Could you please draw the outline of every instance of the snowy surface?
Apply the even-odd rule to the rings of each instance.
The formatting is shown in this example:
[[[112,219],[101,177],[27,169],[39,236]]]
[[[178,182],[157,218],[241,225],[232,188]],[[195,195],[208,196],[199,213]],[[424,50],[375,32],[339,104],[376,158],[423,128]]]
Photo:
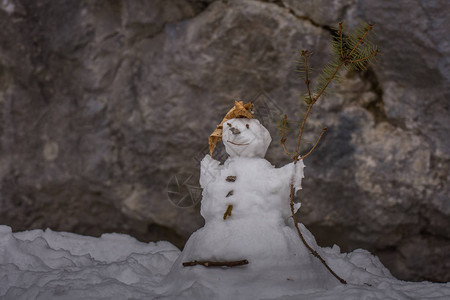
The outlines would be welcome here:
[[[0,298],[9,299],[95,299],[106,298],[110,299],[147,298],[155,295],[152,291],[152,286],[157,286],[178,256],[180,251],[174,246],[168,242],[148,243],[140,243],[130,236],[119,234],[105,234],[100,238],[87,237],[69,233],[59,233],[48,230],[36,230],[11,234],[11,228],[4,226],[0,226]]]
[[[273,283],[285,277],[280,269],[269,276],[256,273],[250,279],[254,282],[260,280],[260,287],[269,286],[278,294],[269,296],[256,289],[245,289],[246,278],[241,278],[240,271],[245,270],[246,266],[229,269],[214,269],[201,266],[189,268],[194,279],[196,273],[206,270],[214,274],[223,273],[219,276],[223,286],[230,284],[226,290],[218,290],[206,281],[196,280],[187,285],[182,282],[171,281],[171,276],[166,276],[181,252],[168,242],[142,243],[129,236],[118,234],[104,234],[100,239],[67,233],[37,230],[16,233],[12,233],[10,227],[0,225],[0,299],[203,299],[273,299],[428,299],[450,299],[450,284],[422,283],[403,282],[393,278],[376,257],[364,250],[356,250],[351,253],[339,253],[339,247],[318,249],[335,270],[350,283],[346,285],[340,285],[328,290],[298,290],[288,295]],[[172,291],[175,284],[180,284],[177,293]],[[306,235],[312,242],[312,235]]]

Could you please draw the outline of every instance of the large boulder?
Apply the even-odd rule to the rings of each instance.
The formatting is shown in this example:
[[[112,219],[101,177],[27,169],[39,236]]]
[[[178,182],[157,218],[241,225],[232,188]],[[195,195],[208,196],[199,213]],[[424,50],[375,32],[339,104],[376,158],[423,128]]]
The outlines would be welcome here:
[[[318,69],[328,59],[331,30],[342,19],[351,29],[364,20],[375,24],[376,39],[383,53],[378,64],[363,72],[345,74],[343,83],[313,108],[305,140],[314,141],[325,124],[330,129],[318,148],[306,160],[304,190],[298,193],[302,206],[298,216],[323,245],[339,244],[344,250],[365,248],[377,254],[393,273],[402,279],[449,281],[450,222],[449,177],[450,155],[449,122],[449,40],[446,33],[448,5],[446,1],[421,2],[401,1],[188,1],[89,1],[5,0],[0,3],[0,144],[0,221],[16,230],[47,228],[91,235],[114,231],[129,233],[142,240],[165,239],[181,247],[188,236],[202,225],[198,203],[199,161],[207,151],[207,138],[237,99],[255,102],[257,116],[271,132],[274,141],[266,158],[278,167],[289,161],[278,142],[281,136],[275,125],[281,114],[288,113],[289,120],[299,120],[304,109],[297,97],[305,88],[295,72],[298,49],[315,50],[310,63]],[[288,146],[293,149],[296,137],[294,129],[288,133]],[[215,155],[224,160],[224,148],[219,146]]]

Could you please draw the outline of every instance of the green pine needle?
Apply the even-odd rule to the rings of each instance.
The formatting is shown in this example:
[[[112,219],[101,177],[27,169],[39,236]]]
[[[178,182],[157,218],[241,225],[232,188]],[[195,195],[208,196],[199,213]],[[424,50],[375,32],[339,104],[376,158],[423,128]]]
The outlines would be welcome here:
[[[334,87],[334,83],[339,83],[344,80],[343,71],[362,71],[367,69],[370,64],[376,62],[376,58],[379,51],[377,46],[372,40],[373,32],[371,24],[364,23],[359,26],[349,34],[346,34],[346,26],[341,22],[337,28],[333,28],[334,34],[330,43],[332,56],[330,60],[320,71],[314,84],[312,81],[314,71],[311,67],[309,61],[312,51],[304,50],[298,52],[297,65],[296,72],[301,80],[305,83],[307,91],[299,97],[302,103],[307,104],[301,106],[305,108],[305,113],[298,122],[285,121],[282,115],[277,126],[282,130],[288,130],[292,127],[299,128],[299,139],[297,144],[296,155],[298,155],[300,143],[303,131],[306,127],[306,121],[311,111],[312,106],[317,102],[320,97],[325,96],[330,93],[336,93]]]

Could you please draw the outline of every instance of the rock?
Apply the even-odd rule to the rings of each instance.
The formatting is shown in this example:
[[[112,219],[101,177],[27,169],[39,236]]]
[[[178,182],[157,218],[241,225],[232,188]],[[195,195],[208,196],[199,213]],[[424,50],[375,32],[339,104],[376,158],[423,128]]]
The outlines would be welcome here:
[[[164,1],[66,2],[9,0],[0,3],[0,119],[0,219],[15,230],[46,228],[95,235],[112,231],[129,233],[142,240],[165,239],[181,247],[188,236],[202,224],[198,203],[199,162],[208,151],[207,138],[237,98],[255,102],[257,116],[271,132],[273,141],[266,159],[279,166],[288,161],[277,141],[282,137],[275,126],[279,114],[288,113],[289,120],[296,120],[302,112],[297,99],[303,88],[295,73],[296,49],[314,49],[311,64],[317,68],[327,59],[330,29],[343,19],[351,29],[363,20],[374,23],[382,55],[378,64],[364,72],[348,74],[335,92],[314,107],[305,138],[313,142],[325,124],[329,131],[316,151],[306,159],[304,189],[297,194],[303,205],[298,216],[323,245],[338,244],[344,251],[363,247],[378,255],[396,277],[411,280],[450,281],[448,252],[450,241],[449,169],[450,163],[449,116],[449,43],[446,32],[446,2],[336,1],[325,5],[323,1]],[[176,187],[192,200],[192,205],[180,204],[168,195],[177,175],[189,184]],[[295,144],[295,132],[290,131],[287,143],[291,150]],[[224,159],[223,147],[218,147],[215,157]]]

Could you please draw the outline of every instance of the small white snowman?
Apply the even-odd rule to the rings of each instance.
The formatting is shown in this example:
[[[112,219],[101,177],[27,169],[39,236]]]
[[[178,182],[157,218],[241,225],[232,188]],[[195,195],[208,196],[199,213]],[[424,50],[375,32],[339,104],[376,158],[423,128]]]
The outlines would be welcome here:
[[[300,189],[304,165],[300,159],[296,164],[292,163],[280,168],[276,168],[263,158],[271,142],[270,132],[257,120],[252,118],[250,106],[245,107],[242,102],[236,102],[234,107],[227,115],[210,138],[210,153],[214,149],[215,143],[222,139],[229,158],[222,164],[207,154],[201,162],[200,183],[203,189],[201,205],[201,214],[205,220],[205,226],[192,234],[179,258],[172,268],[171,279],[178,278],[178,286],[184,285],[188,282],[202,277],[202,282],[210,282],[215,289],[223,288],[225,293],[229,293],[228,284],[234,284],[233,288],[238,295],[238,290],[255,288],[266,289],[265,294],[270,293],[271,288],[265,287],[267,283],[274,284],[287,290],[303,288],[329,288],[339,283],[308,250],[301,241],[293,225],[289,203],[290,184],[294,184],[296,190]],[[223,275],[233,273],[234,282],[223,281]],[[244,264],[236,267],[210,267],[216,265],[225,265]]]

